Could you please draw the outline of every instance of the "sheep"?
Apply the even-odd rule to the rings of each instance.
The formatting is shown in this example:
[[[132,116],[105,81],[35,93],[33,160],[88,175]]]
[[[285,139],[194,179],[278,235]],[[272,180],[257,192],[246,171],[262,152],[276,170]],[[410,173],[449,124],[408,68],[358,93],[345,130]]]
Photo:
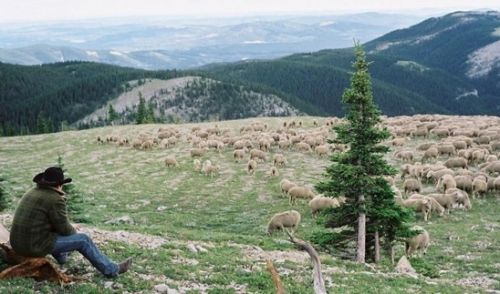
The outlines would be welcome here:
[[[450,194],[454,197],[454,201],[456,205],[463,205],[465,209],[471,209],[472,207],[468,193],[460,189],[456,188],[451,188],[445,191],[446,194]]]
[[[324,155],[328,155],[329,150],[329,146],[325,145],[318,145],[320,146],[316,146],[314,150],[316,154],[320,157],[322,157]]]
[[[252,160],[256,158],[262,160],[262,161],[266,161],[266,157],[265,152],[262,151],[257,149],[254,149],[250,150],[250,159]]]
[[[280,175],[279,170],[275,167],[274,166],[272,167],[270,172],[272,177],[278,177]]]
[[[319,195],[315,197],[310,201],[309,202],[309,206],[311,209],[311,211],[313,218],[316,217],[320,210],[328,208],[332,208],[340,206],[340,205],[339,201],[335,198],[320,196]]]
[[[411,161],[414,159],[414,155],[413,151],[403,150],[401,150],[394,153],[394,157],[395,157],[404,161]]]
[[[143,150],[152,149],[154,144],[154,142],[150,140],[146,140],[148,141],[143,142],[140,147]]]
[[[248,161],[247,166],[247,173],[251,175],[253,175],[255,172],[257,167],[257,163],[256,161],[251,159],[251,160]]]
[[[193,162],[194,170],[199,172],[200,170],[201,172],[201,161],[198,159],[194,159]]]
[[[421,151],[425,151],[429,149],[431,147],[435,147],[435,143],[424,143],[417,146],[416,150]]]
[[[313,126],[317,127],[318,126],[318,122],[315,118],[312,122]]]
[[[218,165],[210,164],[212,165],[207,165],[201,170],[205,175],[206,176],[210,175],[211,177],[216,173],[218,173],[220,169],[219,165]]]
[[[422,158],[422,162],[423,162],[427,160],[433,158],[431,159],[436,159],[438,156],[438,149],[436,147],[432,146],[433,147],[430,147],[426,150],[425,151]]]
[[[420,233],[412,237],[406,239],[405,242],[405,253],[407,257],[411,257],[414,252],[418,252],[423,254],[425,255],[428,247],[430,244],[430,236],[428,232],[426,230],[419,226],[414,226],[410,229],[413,231],[421,231]]]
[[[448,174],[444,174],[439,180],[436,186],[436,190],[439,191],[445,191],[450,188],[455,188],[457,187],[456,182],[453,176],[452,176]]]
[[[455,176],[456,186],[456,187],[469,193],[472,193],[472,178],[469,176]]]
[[[274,167],[275,166],[285,166],[287,164],[287,160],[285,158],[283,154],[275,154],[273,158]]]
[[[394,146],[402,146],[406,143],[407,139],[405,138],[397,137],[390,141],[391,145]]]
[[[438,151],[439,155],[445,155],[451,156],[456,154],[456,149],[454,145],[452,144],[441,144],[437,146]]]
[[[104,144],[104,140],[100,137],[102,136],[97,136],[96,140],[98,142],[96,143],[103,144]]]
[[[472,183],[472,197],[474,198],[477,196],[482,198],[487,191],[487,187],[488,185],[486,181],[480,178],[475,178]]]
[[[467,160],[463,158],[457,157],[453,158],[451,158],[447,160],[444,164],[447,168],[462,168],[467,169]]]
[[[312,150],[309,144],[308,144],[304,142],[300,142],[296,145],[298,150],[301,151],[308,152],[308,153],[312,152]]]
[[[207,149],[199,148],[194,148],[190,150],[190,155],[192,158],[197,157],[201,157],[205,154],[206,150]]]
[[[420,199],[409,199],[403,200],[402,204],[403,206],[408,208],[412,208],[423,213],[424,216],[424,220],[427,221],[432,208],[432,204],[430,199],[424,198]]]
[[[272,235],[274,231],[279,230],[283,230],[286,228],[290,228],[292,231],[292,233],[297,229],[300,223],[301,217],[300,213],[295,210],[291,210],[275,214],[268,223],[267,230],[268,235]]]
[[[280,189],[282,193],[287,194],[290,189],[296,186],[296,184],[286,179],[282,179],[280,182]]]
[[[313,199],[315,196],[314,192],[310,189],[306,187],[296,186],[291,188],[288,192],[289,200],[289,204],[292,205],[296,203],[296,199],[299,198]]]
[[[431,210],[428,215],[428,220],[430,220],[432,215],[430,212],[437,212],[439,216],[443,216],[445,211],[445,209],[437,200],[432,197],[425,195],[426,196],[419,194],[413,194],[407,199],[427,199],[431,204]]]
[[[280,140],[278,143],[279,148],[282,149],[289,149],[289,148],[291,144],[289,140]]]
[[[455,198],[450,194],[433,193],[433,194],[426,195],[433,198],[445,209],[445,210],[448,215],[449,213],[449,212],[453,206],[453,205],[455,202]]]
[[[174,155],[169,155],[169,156],[165,158],[165,165],[168,167],[178,167],[178,163]]]
[[[465,141],[461,140],[457,140],[452,142],[452,144],[455,146],[456,150],[467,149],[467,143]]]
[[[416,192],[420,193],[421,189],[422,191],[422,186],[420,182],[416,179],[406,179],[403,184],[404,190],[405,195],[406,195],[410,192]]]
[[[426,176],[428,180],[431,180],[432,178],[433,183],[437,183],[437,182],[440,178],[446,174],[454,175],[455,173],[454,171],[450,169],[444,168],[445,169],[440,169],[435,171],[433,170],[428,171],[427,175]]]
[[[500,176],[496,177],[492,182],[493,182],[493,186],[492,184],[494,190],[499,191],[500,191]]]
[[[233,151],[233,158],[234,158],[236,162],[238,162],[244,158],[246,152],[245,149],[237,149]]]
[[[203,172],[206,168],[207,170],[207,167],[212,165],[212,162],[209,160],[205,160],[203,163],[200,171]]]
[[[486,173],[500,173],[500,161],[492,161],[494,162],[489,162],[486,166],[482,168],[482,171]]]

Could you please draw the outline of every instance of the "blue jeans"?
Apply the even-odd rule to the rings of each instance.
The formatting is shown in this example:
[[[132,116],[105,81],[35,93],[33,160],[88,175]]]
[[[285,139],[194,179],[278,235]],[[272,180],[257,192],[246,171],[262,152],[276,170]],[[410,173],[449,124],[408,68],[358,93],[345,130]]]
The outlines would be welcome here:
[[[54,249],[51,253],[57,261],[61,264],[65,262],[69,253],[75,250],[79,252],[96,268],[104,275],[108,277],[114,277],[118,275],[119,267],[116,263],[113,262],[99,250],[88,235],[81,233],[77,233],[69,236],[58,236],[56,240]]]

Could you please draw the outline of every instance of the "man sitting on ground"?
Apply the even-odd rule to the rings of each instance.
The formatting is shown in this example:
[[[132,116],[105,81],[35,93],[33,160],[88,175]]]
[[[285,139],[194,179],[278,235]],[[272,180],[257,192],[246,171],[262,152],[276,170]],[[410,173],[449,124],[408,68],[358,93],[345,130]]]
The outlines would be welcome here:
[[[65,178],[62,169],[58,167],[49,167],[42,173],[38,174],[32,179],[37,185],[26,193],[20,201],[15,213],[10,235],[10,242],[13,249],[17,254],[29,257],[43,257],[50,253],[60,264],[64,264],[69,253],[76,250],[82,254],[96,268],[107,277],[114,277],[128,270],[132,262],[130,258],[118,264],[113,262],[98,249],[89,236],[82,233],[78,233],[68,220],[66,203],[62,189],[62,185],[71,182],[71,178]]]

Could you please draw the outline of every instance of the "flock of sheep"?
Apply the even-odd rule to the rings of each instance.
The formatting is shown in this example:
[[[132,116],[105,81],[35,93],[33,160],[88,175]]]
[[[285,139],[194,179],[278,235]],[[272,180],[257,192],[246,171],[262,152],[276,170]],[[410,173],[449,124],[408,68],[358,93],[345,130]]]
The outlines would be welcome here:
[[[400,165],[400,175],[385,178],[394,190],[396,203],[422,213],[425,222],[435,213],[442,216],[457,208],[468,209],[472,207],[471,198],[484,197],[487,192],[500,193],[500,117],[469,117],[430,115],[420,115],[411,117],[384,117],[383,124],[392,134],[391,140],[383,143],[390,145],[395,151],[387,157],[393,164]],[[227,128],[220,128],[217,124],[204,128],[196,125],[189,130],[175,127],[160,127],[156,133],[141,133],[132,140],[121,136],[111,135],[97,138],[98,143],[114,143],[120,146],[128,146],[140,150],[148,150],[154,148],[168,149],[181,143],[186,143],[190,145],[188,152],[193,161],[193,170],[209,176],[216,176],[222,167],[208,159],[203,160],[211,150],[219,153],[231,151],[235,162],[243,162],[242,167],[249,175],[254,175],[258,166],[272,160],[269,166],[269,176],[280,177],[280,169],[288,164],[283,151],[295,151],[320,157],[327,156],[334,152],[343,152],[347,147],[340,144],[329,144],[327,140],[336,137],[331,127],[342,120],[335,118],[327,118],[319,120],[314,119],[307,127],[300,119],[283,121],[279,127],[273,129],[260,122],[253,122],[241,127],[238,134]],[[296,205],[298,199],[308,199],[313,218],[323,209],[342,205],[345,201],[344,197],[334,198],[317,195],[311,188],[299,185],[288,179],[282,179],[280,183],[280,191],[286,195],[291,206]],[[272,215],[266,230],[270,234],[277,230],[296,230],[301,220],[301,214],[294,209]],[[421,232],[406,242],[406,254],[410,256],[417,251],[424,253],[430,243],[429,233],[422,227],[414,227]],[[167,168],[174,168],[180,165],[174,154],[166,156],[164,162]]]

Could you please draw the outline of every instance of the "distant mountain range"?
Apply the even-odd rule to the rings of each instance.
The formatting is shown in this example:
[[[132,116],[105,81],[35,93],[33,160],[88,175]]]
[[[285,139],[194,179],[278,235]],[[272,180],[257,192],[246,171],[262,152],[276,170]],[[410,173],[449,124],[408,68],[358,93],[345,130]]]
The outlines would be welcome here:
[[[354,38],[363,41],[369,41],[395,29],[406,27],[422,19],[416,16],[393,14],[365,13],[350,15],[259,17],[237,19],[196,19],[186,20],[164,19],[136,20],[132,19],[119,21],[104,20],[83,22],[5,26],[0,29],[0,62],[29,65],[69,61],[88,61],[106,63],[122,66],[149,69],[181,69],[197,67],[210,63],[258,59],[267,59],[280,57],[299,52],[311,52],[329,48],[342,48],[352,46]]]
[[[0,64],[0,127],[0,133],[9,135],[23,133],[40,132],[40,121],[50,124],[52,130],[61,129],[61,124],[89,123],[88,118],[94,117],[103,122],[107,105],[121,105],[123,94],[132,93],[137,81],[142,81],[142,85],[157,79],[166,80],[189,76],[192,81],[197,80],[196,76],[204,77],[201,83],[190,82],[178,87],[166,89],[161,81],[145,99],[155,101],[155,113],[171,114],[182,120],[194,120],[234,118],[263,115],[283,115],[300,112],[315,115],[342,115],[341,95],[349,83],[354,57],[352,48],[296,54],[277,59],[260,61],[250,60],[233,63],[212,64],[188,71],[149,71],[95,63],[69,62],[38,66],[27,66]],[[364,44],[370,65],[375,100],[385,115],[398,115],[424,113],[498,115],[500,110],[500,12],[456,12],[440,17],[431,18],[408,28],[394,31]],[[133,102],[122,115],[133,116]],[[217,108],[218,104],[231,106]],[[255,100],[258,104],[250,104],[250,100]],[[267,103],[273,107],[263,107]],[[253,105],[245,108],[241,105]]]
[[[391,115],[423,113],[476,114],[488,114],[499,115],[500,109],[500,12],[489,12],[456,12],[440,17],[431,18],[406,29],[397,30],[367,43],[363,46],[368,52],[368,60],[372,61],[370,69],[373,78],[374,96],[384,113]],[[352,62],[354,58],[352,49],[338,49],[298,54],[270,61],[253,61],[230,64],[206,66],[204,70],[220,79],[229,80],[276,89],[326,111],[330,114],[340,115],[343,113],[340,102],[343,89],[348,86]]]

